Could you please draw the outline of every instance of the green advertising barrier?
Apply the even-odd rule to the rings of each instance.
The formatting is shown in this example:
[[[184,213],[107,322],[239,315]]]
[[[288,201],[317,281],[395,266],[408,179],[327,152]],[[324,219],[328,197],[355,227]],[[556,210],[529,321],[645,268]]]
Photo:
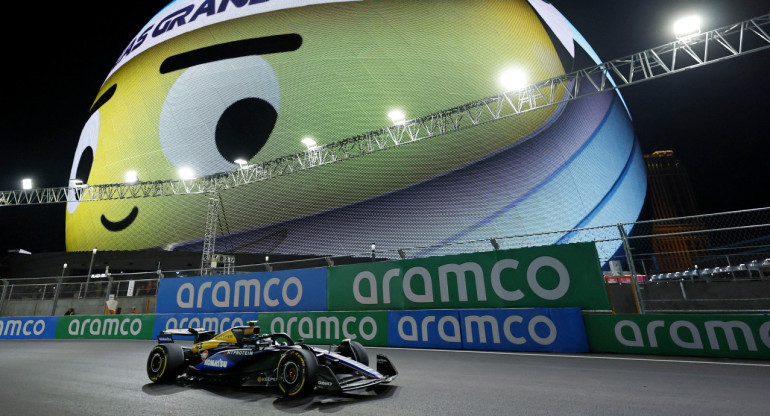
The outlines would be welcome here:
[[[635,354],[678,355],[759,359],[770,359],[770,315],[695,314],[671,315],[656,315],[584,315],[591,352],[605,352]]]
[[[287,333],[294,339],[302,339],[309,344],[338,344],[340,340],[347,338],[368,346],[388,346],[388,326],[387,311],[371,311],[369,312],[327,312],[275,313],[259,312],[259,324],[263,333]]]
[[[329,310],[395,310],[542,307],[579,307],[585,310],[611,310],[594,243],[569,244],[405,260],[366,263],[328,268],[327,306]]]
[[[55,336],[56,339],[152,339],[155,315],[85,315],[81,316],[68,316],[60,317],[57,324]]]

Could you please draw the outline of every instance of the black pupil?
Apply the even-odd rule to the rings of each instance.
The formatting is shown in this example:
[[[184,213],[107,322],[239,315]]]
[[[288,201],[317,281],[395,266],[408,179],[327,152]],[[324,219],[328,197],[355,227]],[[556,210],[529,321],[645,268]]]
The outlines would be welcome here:
[[[264,100],[252,97],[240,100],[229,106],[220,117],[216,126],[215,139],[218,151],[227,160],[233,162],[238,159],[251,159],[266,143],[275,125],[277,118],[277,113],[271,104]]]
[[[75,178],[71,179],[78,179],[86,183],[88,182],[88,177],[90,173],[94,157],[92,148],[90,146],[85,148],[79,160]]]

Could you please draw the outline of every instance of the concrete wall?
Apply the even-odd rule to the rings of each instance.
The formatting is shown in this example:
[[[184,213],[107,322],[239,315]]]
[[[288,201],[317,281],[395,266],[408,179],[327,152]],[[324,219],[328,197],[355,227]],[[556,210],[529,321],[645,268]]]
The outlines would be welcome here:
[[[14,316],[50,316],[53,304],[53,300],[30,300],[23,299],[19,300],[7,300],[4,305],[0,315],[5,317]],[[104,314],[106,305],[104,300],[99,298],[91,299],[62,299],[57,302],[55,316],[62,316],[70,307],[74,308],[76,315],[87,315],[91,314],[95,315]],[[150,297],[138,296],[136,297],[123,297],[118,299],[118,307],[121,308],[121,313],[126,314],[130,313],[131,307],[135,307],[138,313],[142,314],[155,312],[155,297]]]
[[[759,311],[770,311],[770,281],[714,281],[710,282],[700,281],[676,281],[644,284],[640,286],[641,297],[644,301],[644,305],[647,312],[661,311],[671,312],[706,311],[754,312]],[[636,313],[636,306],[633,295],[633,289],[631,284],[607,284],[608,293],[616,313]]]
[[[703,311],[719,311],[742,312],[770,311],[770,280],[763,281],[715,281],[711,282],[695,281],[649,283],[640,285],[642,298],[647,312],[661,311],[672,312]],[[50,316],[52,300],[14,299],[5,301],[0,316]],[[622,284],[608,283],[606,287],[614,312],[621,314],[632,314],[638,312],[631,283]],[[104,314],[105,304],[104,299],[100,298],[87,299],[59,298],[55,315],[61,316],[70,307],[74,308],[77,314]],[[119,306],[124,314],[129,313],[132,306],[140,313],[155,313],[155,298],[146,296],[119,297]]]

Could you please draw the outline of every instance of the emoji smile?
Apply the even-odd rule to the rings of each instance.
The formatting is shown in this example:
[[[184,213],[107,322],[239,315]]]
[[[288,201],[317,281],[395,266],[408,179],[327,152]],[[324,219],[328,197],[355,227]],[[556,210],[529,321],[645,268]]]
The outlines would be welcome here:
[[[128,216],[121,220],[116,222],[111,221],[106,218],[104,214],[102,214],[101,219],[101,223],[107,230],[115,232],[124,230],[131,225],[138,215],[138,207],[135,206],[128,215]]]

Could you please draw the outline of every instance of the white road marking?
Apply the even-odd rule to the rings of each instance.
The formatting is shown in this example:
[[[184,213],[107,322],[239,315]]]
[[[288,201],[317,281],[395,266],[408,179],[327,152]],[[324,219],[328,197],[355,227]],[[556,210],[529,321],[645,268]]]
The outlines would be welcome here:
[[[436,349],[394,347],[367,347],[367,349],[380,349],[403,350],[413,351],[463,353],[505,355],[534,356],[548,358],[568,358],[591,359],[602,359],[609,360],[632,361],[661,362],[670,363],[703,364],[737,366],[770,367],[770,363],[726,362],[710,361],[706,361],[695,359],[691,360],[679,359],[647,358],[607,356],[592,354],[566,354],[544,353],[535,353],[508,351],[488,351],[466,350]]]

